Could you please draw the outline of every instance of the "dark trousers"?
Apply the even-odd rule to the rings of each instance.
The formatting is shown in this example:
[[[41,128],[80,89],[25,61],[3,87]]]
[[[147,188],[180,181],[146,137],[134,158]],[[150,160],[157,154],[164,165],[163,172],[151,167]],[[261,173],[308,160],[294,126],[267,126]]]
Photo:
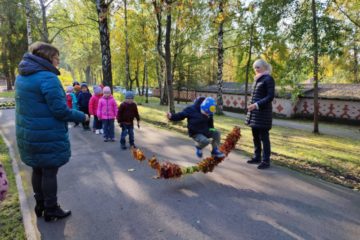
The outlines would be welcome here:
[[[254,147],[254,159],[263,161],[269,163],[270,161],[271,148],[269,134],[269,129],[252,128],[253,139]]]
[[[114,119],[106,119],[102,120],[103,129],[104,133],[104,138],[107,139],[114,139]]]
[[[121,134],[120,144],[123,146],[127,145],[126,144],[126,139],[125,139],[128,134],[129,136],[129,140],[130,146],[134,146],[134,129],[133,125],[121,124],[122,131]]]
[[[94,130],[98,130],[102,129],[102,120],[101,122],[95,114],[94,117],[93,124],[93,128]]]
[[[57,178],[58,168],[33,168],[32,177],[32,183],[34,194],[36,201],[44,201],[44,205],[46,208],[50,208],[56,206],[57,204]]]
[[[90,129],[89,124],[90,126],[90,121],[84,121],[86,122],[82,122],[83,129]],[[82,107],[80,107],[80,111],[81,111],[85,114],[89,116],[87,117],[90,117],[88,108]]]

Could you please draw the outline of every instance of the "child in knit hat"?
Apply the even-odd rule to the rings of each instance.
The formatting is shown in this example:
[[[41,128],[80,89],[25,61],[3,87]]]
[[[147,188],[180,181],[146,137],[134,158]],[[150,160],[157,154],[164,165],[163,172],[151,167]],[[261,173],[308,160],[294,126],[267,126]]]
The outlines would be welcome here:
[[[107,86],[106,85],[103,89],[103,96],[99,101],[97,111],[97,115],[98,119],[102,121],[103,130],[104,142],[109,142],[107,141],[114,142],[115,140],[114,125],[114,121],[116,117],[117,108],[117,104],[115,100],[111,94],[111,89]]]
[[[66,89],[66,98],[67,106],[71,109],[79,110],[78,109],[77,98],[75,92],[74,94],[74,90],[75,88],[71,86],[68,86]],[[80,124],[77,122],[76,121],[74,127],[76,127]],[[74,86],[76,87],[77,85]]]
[[[129,139],[130,147],[132,147],[136,148],[134,141],[134,131],[133,122],[136,117],[137,121],[138,128],[140,128],[140,117],[139,115],[137,106],[135,102],[133,101],[134,97],[134,93],[131,91],[126,91],[125,96],[126,100],[119,105],[117,116],[117,120],[119,124],[122,129],[120,143],[123,150],[127,149],[126,144],[126,136],[129,135]]]
[[[89,102],[92,95],[91,94],[86,83],[82,83],[81,86],[81,91],[77,97],[79,109],[85,114],[89,116]],[[89,124],[91,123],[88,121],[82,123],[84,131],[85,130],[90,130]]]
[[[102,121],[98,119],[97,114],[98,104],[102,96],[102,88],[99,86],[94,86],[94,95],[90,98],[89,107],[89,114],[94,116],[93,123],[93,130],[97,135],[103,133],[102,126]]]

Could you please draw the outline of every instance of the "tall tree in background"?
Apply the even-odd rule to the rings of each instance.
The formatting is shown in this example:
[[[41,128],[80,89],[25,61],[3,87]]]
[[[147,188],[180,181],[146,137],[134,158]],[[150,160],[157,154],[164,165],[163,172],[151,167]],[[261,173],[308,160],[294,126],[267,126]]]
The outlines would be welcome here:
[[[218,49],[217,47],[218,55],[218,60],[217,79],[217,83],[218,87],[217,94],[217,104],[216,113],[220,115],[221,114],[223,114],[223,96],[222,98],[223,90],[223,70],[224,58],[223,37],[224,32],[223,30],[225,18],[224,13],[224,8],[225,0],[220,0],[219,3],[218,9],[219,9],[217,18],[219,23],[218,32]]]
[[[110,8],[110,6],[113,1],[114,0],[96,0],[96,7],[98,15],[98,20],[100,37],[100,41],[102,57],[103,84],[110,87],[112,90],[112,69],[111,60],[110,39],[110,35],[108,25],[108,19]]]
[[[166,74],[166,78],[168,94],[169,112],[173,114],[175,113],[175,109],[173,91],[173,77],[172,73],[171,54],[171,32],[172,12],[172,3],[176,1],[172,0],[165,0],[167,9],[166,27],[165,46],[165,56]]]
[[[168,95],[167,81],[163,80],[165,79],[165,62],[164,64],[165,59],[165,55],[162,44],[163,40],[162,25],[162,19],[163,5],[161,1],[160,2],[156,0],[152,0],[152,4],[153,4],[157,22],[157,38],[156,47],[158,54],[158,60],[156,64],[156,68],[157,74],[160,93],[160,104],[163,105],[167,105],[168,103],[168,99],[167,95]]]
[[[312,14],[312,22],[313,42],[313,65],[314,91],[314,125],[313,132],[315,133],[319,133],[319,129],[318,118],[319,113],[318,94],[318,72],[319,68],[318,59],[318,33],[317,22],[316,1],[312,0],[312,6],[311,4]]]
[[[31,45],[33,41],[32,39],[32,35],[31,18],[31,5],[30,1],[32,0],[26,0],[25,5],[26,21],[27,31],[27,35],[28,45]]]
[[[132,90],[132,82],[130,70],[130,64],[129,47],[128,30],[128,26],[127,7],[127,0],[123,0],[124,6],[124,21],[125,27],[124,25],[125,41],[125,88],[128,90]]]

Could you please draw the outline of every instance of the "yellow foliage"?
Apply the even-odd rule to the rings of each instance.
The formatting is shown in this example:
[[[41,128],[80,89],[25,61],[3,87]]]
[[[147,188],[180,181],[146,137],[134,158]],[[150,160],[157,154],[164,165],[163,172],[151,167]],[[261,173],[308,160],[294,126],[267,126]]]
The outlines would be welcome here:
[[[70,72],[64,69],[60,68],[59,70],[61,74],[59,77],[60,80],[64,88],[67,86],[68,86],[72,85],[73,81],[73,79]]]

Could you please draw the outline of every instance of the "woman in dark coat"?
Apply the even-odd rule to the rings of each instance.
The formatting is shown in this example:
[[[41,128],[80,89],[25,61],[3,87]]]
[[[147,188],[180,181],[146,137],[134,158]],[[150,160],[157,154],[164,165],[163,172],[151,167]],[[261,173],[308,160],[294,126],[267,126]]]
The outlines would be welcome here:
[[[68,162],[71,155],[70,145],[68,133],[68,121],[81,122],[87,120],[86,116],[80,111],[69,109],[66,104],[66,99],[64,90],[57,76],[61,74],[57,68],[59,61],[59,52],[56,48],[49,44],[40,42],[36,42],[29,47],[30,53],[26,53],[19,65],[19,74],[16,79],[16,137],[21,159],[24,163],[33,168],[32,177],[32,184],[36,203],[35,212],[38,217],[44,216],[46,221],[58,218],[63,218],[69,216],[72,212],[61,209],[57,201],[57,173],[59,168]]]
[[[248,111],[246,120],[246,124],[252,128],[252,132],[254,145],[254,157],[246,163],[253,164],[259,164],[258,169],[270,168],[270,159],[271,149],[269,133],[272,126],[272,102],[274,98],[275,88],[275,82],[271,75],[271,65],[261,59],[254,61],[253,66],[256,74],[252,92],[251,103],[248,107]]]

